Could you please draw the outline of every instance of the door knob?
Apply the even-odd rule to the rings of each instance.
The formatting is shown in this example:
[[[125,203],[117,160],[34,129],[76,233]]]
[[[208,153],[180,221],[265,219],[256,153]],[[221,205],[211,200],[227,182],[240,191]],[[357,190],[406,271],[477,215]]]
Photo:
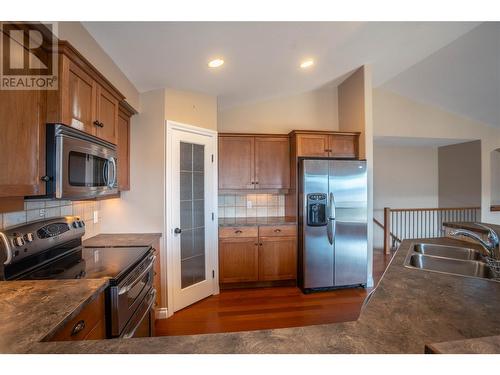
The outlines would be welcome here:
[[[179,234],[183,231],[179,228],[175,228],[174,231],[175,234]]]

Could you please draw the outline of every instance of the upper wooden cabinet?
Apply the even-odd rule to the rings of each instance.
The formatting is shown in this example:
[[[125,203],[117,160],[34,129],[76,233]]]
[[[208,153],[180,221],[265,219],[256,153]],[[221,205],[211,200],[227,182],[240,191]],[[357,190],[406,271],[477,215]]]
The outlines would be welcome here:
[[[130,124],[131,116],[137,113],[127,102],[121,101],[119,107],[118,115],[117,138],[117,148],[118,186],[118,190],[123,191],[130,190]]]
[[[58,90],[48,92],[47,111],[47,122],[56,123],[62,123],[115,144],[117,143],[119,102],[124,99],[123,95],[113,86],[77,51],[68,42],[60,41],[58,46],[59,62],[59,83]]]
[[[256,189],[288,189],[290,185],[289,156],[289,142],[287,137],[255,137],[255,174],[254,178]]]
[[[46,91],[36,90],[0,90],[0,197],[21,197],[28,195],[45,195],[45,184],[40,178],[45,175],[45,145]],[[23,209],[22,198],[16,198],[16,200],[8,201],[0,198],[0,211],[8,211],[14,209]],[[43,60],[48,57],[42,49],[37,57]],[[4,57],[8,52],[5,47],[3,51]],[[8,35],[0,33],[0,37],[4,38]],[[21,54],[27,53],[27,50],[20,50]]]
[[[0,197],[15,197],[29,195],[45,195],[45,184],[41,179],[45,174],[45,91],[8,91],[0,90],[0,122],[1,126],[0,147]]]
[[[358,151],[359,133],[322,132],[295,131],[289,134],[295,138],[296,149],[295,151],[297,157],[325,157],[348,158],[358,158]]]
[[[253,137],[237,136],[227,136],[219,135],[218,140],[218,152],[219,162],[218,167],[219,185],[219,189],[254,189],[254,156],[255,146]]]
[[[264,136],[247,134],[239,135],[219,134],[219,190],[265,190],[288,189],[290,185],[289,156],[289,141],[287,136]]]

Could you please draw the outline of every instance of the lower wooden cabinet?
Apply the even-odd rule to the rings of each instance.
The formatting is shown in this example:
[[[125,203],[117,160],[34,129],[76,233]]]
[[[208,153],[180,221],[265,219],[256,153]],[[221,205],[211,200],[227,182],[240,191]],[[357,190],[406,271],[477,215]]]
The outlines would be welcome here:
[[[296,279],[296,274],[297,264],[296,237],[261,237],[259,244],[259,280],[266,281]]]
[[[97,340],[106,338],[105,307],[104,293],[101,293],[100,295],[86,306],[82,310],[78,315],[68,322],[46,341],[64,341],[87,340]]]
[[[296,227],[292,225],[275,226],[221,228],[219,238],[219,280],[221,284],[244,282],[291,280],[296,279],[297,258]]]
[[[258,252],[259,254],[258,238],[222,238],[219,243],[219,265],[220,283],[245,282],[257,281],[259,276]]]

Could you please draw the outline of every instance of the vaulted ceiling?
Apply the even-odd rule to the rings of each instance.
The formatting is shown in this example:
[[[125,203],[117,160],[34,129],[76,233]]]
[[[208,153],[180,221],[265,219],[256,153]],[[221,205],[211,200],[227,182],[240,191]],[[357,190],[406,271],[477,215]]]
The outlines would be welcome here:
[[[469,118],[491,125],[500,127],[500,23],[496,22],[482,24],[398,75],[386,83],[382,87],[418,101],[434,105]]]
[[[141,92],[166,87],[202,92],[218,96],[220,109],[276,96],[290,95],[315,89],[328,84],[363,64],[370,63],[373,67],[374,85],[379,86],[389,81],[388,89],[417,96],[421,94],[410,90],[420,72],[416,70],[413,77],[400,74],[408,69],[418,69],[418,62],[432,58],[441,49],[475,28],[479,23],[457,22],[113,22],[84,22],[85,27]],[[211,58],[222,56],[226,62],[220,69],[208,69],[207,63]],[[316,64],[308,70],[301,70],[298,65],[305,58],[313,58]],[[419,91],[426,92],[433,89],[420,82]]]

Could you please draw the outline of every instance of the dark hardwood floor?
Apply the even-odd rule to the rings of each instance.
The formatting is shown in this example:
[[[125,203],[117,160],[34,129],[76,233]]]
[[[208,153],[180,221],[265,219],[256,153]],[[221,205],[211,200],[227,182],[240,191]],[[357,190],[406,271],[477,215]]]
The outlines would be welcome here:
[[[356,320],[363,302],[370,290],[360,288],[342,289],[333,291],[313,293],[305,295],[296,287],[276,287],[272,288],[225,290],[218,295],[209,297],[175,313],[171,318],[156,321],[156,335],[160,336],[228,332],[263,329],[292,327],[350,321]],[[379,281],[392,256],[385,256],[382,250],[374,250],[374,257],[373,273],[375,285]]]

